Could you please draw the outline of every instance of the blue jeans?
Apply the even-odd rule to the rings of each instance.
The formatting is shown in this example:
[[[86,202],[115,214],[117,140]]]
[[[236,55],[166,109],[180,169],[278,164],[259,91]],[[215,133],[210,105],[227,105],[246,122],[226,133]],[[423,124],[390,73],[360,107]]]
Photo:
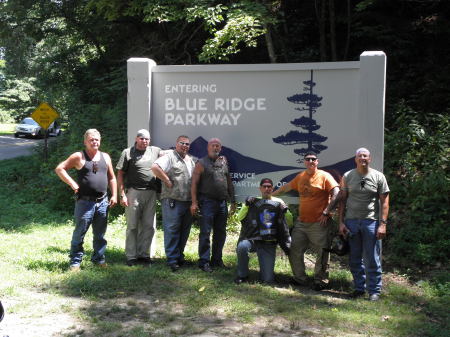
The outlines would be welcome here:
[[[94,263],[105,263],[105,253],[107,242],[104,238],[107,227],[108,204],[108,199],[106,196],[104,199],[98,202],[85,200],[77,200],[75,204],[75,209],[74,213],[75,219],[75,228],[73,232],[71,243],[70,260],[71,266],[77,266],[81,264],[84,253],[83,245],[85,235],[92,223],[93,237],[93,254],[90,260]]]
[[[199,199],[199,204],[201,212],[201,216],[199,220],[200,229],[198,253],[199,255],[199,265],[201,266],[210,262],[210,255],[211,251],[210,238],[211,230],[213,230],[213,240],[211,260],[212,263],[222,263],[222,252],[226,238],[226,229],[228,212],[226,200],[221,200],[211,199],[201,195]]]
[[[260,278],[263,282],[270,283],[274,282],[274,272],[276,252],[276,248],[277,244],[274,242],[269,242],[250,240],[243,240],[238,243],[236,251],[237,253],[237,269],[238,277],[243,278],[248,277],[249,271],[249,253],[253,252],[257,253],[260,269]]]
[[[190,232],[192,221],[190,210],[191,201],[180,201],[166,198],[161,200],[162,208],[162,212],[164,232],[164,241],[165,253],[167,258],[167,262],[169,265],[181,263],[184,261],[184,251]],[[174,208],[169,207],[171,200],[174,202]]]
[[[350,233],[349,237],[350,253],[349,259],[350,263],[350,269],[353,276],[355,290],[359,291],[363,291],[367,290],[370,295],[375,294],[380,294],[382,285],[381,250],[381,241],[376,239],[376,235],[379,223],[377,220],[367,219],[360,220],[356,219],[345,220],[345,226],[349,229]]]

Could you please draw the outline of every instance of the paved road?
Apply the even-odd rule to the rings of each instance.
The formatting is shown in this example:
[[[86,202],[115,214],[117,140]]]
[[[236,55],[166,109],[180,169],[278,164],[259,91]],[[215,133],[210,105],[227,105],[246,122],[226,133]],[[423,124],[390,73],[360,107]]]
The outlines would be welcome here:
[[[32,154],[32,151],[35,146],[40,143],[44,143],[44,139],[14,138],[13,134],[10,136],[0,135],[0,160],[29,155]]]

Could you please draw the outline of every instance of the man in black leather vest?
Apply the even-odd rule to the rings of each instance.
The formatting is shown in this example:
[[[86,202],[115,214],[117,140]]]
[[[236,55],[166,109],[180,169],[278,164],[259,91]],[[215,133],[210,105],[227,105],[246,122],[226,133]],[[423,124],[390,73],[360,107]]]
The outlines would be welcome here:
[[[223,267],[222,252],[226,237],[226,226],[228,214],[227,201],[231,201],[231,212],[235,210],[234,189],[229,172],[228,163],[226,157],[219,155],[222,147],[219,138],[212,138],[208,143],[207,149],[208,155],[202,158],[197,162],[192,176],[191,195],[192,200],[191,209],[191,213],[195,216],[200,208],[201,214],[199,218],[200,231],[199,242],[199,268],[208,273],[212,271],[211,267]],[[212,229],[213,235],[212,253],[211,254],[210,235]]]

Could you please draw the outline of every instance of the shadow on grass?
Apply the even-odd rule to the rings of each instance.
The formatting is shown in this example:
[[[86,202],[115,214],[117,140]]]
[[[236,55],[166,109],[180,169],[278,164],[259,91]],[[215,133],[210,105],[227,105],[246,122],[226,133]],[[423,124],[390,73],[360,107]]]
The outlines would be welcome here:
[[[230,269],[219,269],[211,273],[205,273],[198,269],[194,260],[190,261],[192,266],[184,267],[178,272],[172,273],[165,263],[165,259],[156,260],[150,268],[125,266],[123,249],[108,250],[109,269],[94,268],[90,263],[83,265],[81,272],[70,275],[58,285],[58,290],[66,296],[92,298],[92,304],[82,309],[83,314],[88,318],[89,329],[100,335],[107,335],[108,326],[107,322],[120,324],[114,326],[125,333],[130,327],[127,322],[134,321],[134,328],[153,334],[158,328],[154,322],[158,321],[165,324],[169,334],[174,336],[197,333],[203,321],[212,320],[211,326],[220,326],[226,319],[237,323],[249,322],[262,317],[282,317],[289,326],[283,330],[293,333],[305,326],[322,327],[335,326],[340,331],[349,331],[355,330],[373,333],[373,328],[382,335],[411,336],[443,336],[447,325],[445,318],[434,317],[428,310],[437,304],[422,296],[396,289],[390,290],[375,304],[363,299],[354,301],[349,299],[345,291],[350,289],[351,283],[347,276],[338,272],[332,272],[330,289],[319,293],[304,287],[292,287],[289,283],[290,276],[280,272],[276,276],[278,282],[275,286],[263,285],[256,282],[237,286],[233,282],[235,275],[235,262]],[[179,327],[179,322],[193,322],[188,331]],[[258,272],[252,269],[250,276],[255,281],[258,277]],[[423,310],[415,311],[415,303],[423,303]],[[391,322],[383,323],[380,318],[384,315],[390,317]],[[444,311],[442,302],[436,312]],[[144,309],[136,311],[138,306],[144,306]],[[227,315],[219,315],[220,311],[225,311]]]
[[[39,270],[44,270],[54,272],[63,272],[67,270],[69,266],[68,262],[57,261],[39,260],[34,260],[24,265],[27,269],[36,271]]]
[[[34,259],[30,262],[26,264],[26,268],[30,270],[41,270],[52,271],[65,272],[69,270],[70,262],[70,248],[65,249],[55,246],[49,246],[43,251],[50,253],[62,254],[67,257],[65,261],[51,261],[47,258],[41,259]],[[114,247],[107,249],[107,255],[106,255],[108,264],[117,265],[124,264],[125,260],[125,256],[124,249]],[[90,268],[89,265],[94,266],[90,261],[93,254],[93,249],[86,249],[83,257],[82,268]]]
[[[43,226],[63,226],[67,225],[67,222],[73,219],[73,215],[67,213],[55,212],[39,209],[38,213],[33,211],[33,206],[28,205],[21,209],[20,205],[14,204],[12,208],[7,211],[0,209],[2,213],[2,219],[0,223],[0,229],[9,232],[26,233],[36,229],[36,225]]]

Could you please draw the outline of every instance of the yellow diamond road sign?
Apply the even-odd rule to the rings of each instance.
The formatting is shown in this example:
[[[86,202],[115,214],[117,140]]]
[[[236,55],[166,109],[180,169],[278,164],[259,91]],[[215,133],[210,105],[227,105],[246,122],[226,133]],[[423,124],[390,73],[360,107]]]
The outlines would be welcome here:
[[[48,128],[53,121],[59,117],[59,116],[58,112],[47,103],[44,102],[39,105],[33,112],[30,116],[44,129],[48,129]]]

